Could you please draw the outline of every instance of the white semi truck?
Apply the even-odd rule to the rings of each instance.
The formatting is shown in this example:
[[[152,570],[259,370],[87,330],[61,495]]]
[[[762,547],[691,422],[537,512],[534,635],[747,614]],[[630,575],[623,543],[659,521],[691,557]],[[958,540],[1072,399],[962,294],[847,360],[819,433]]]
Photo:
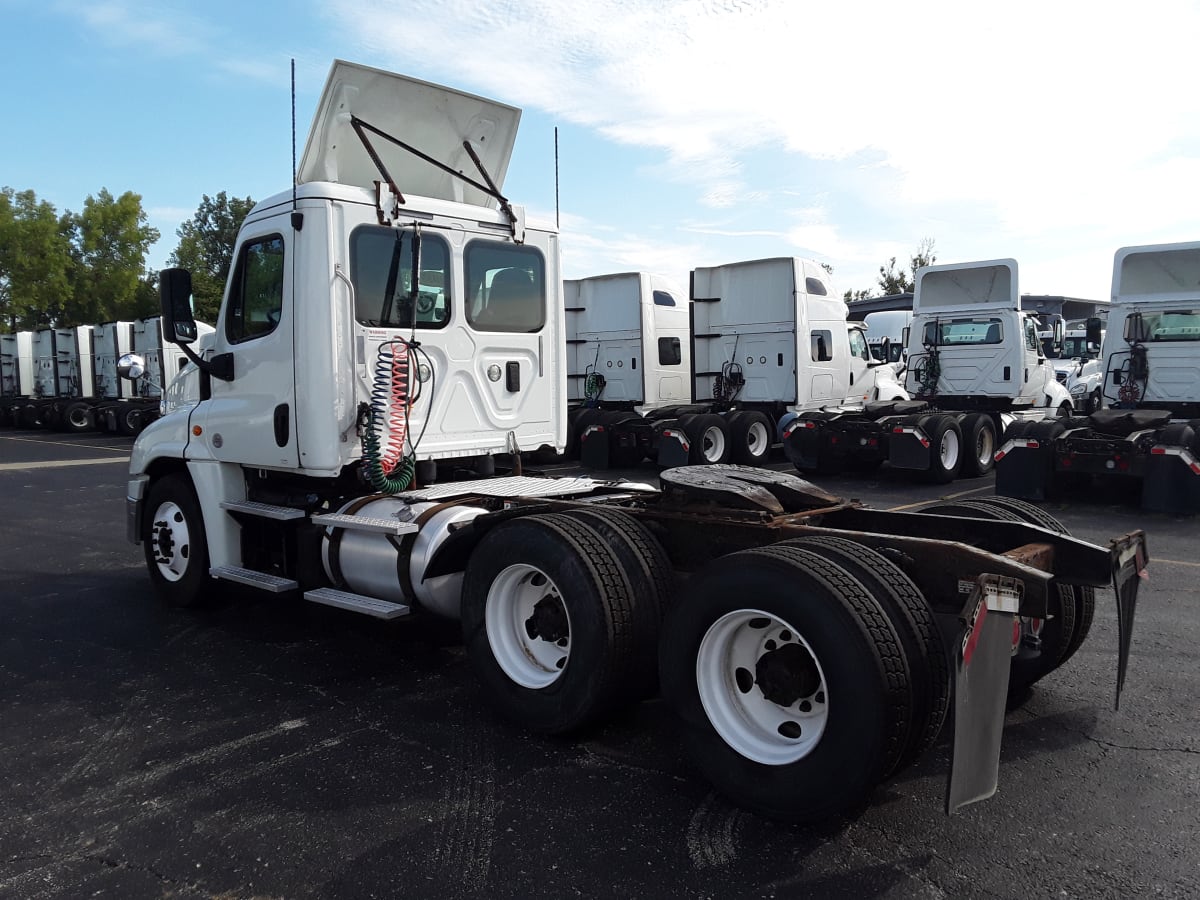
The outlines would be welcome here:
[[[33,361],[33,332],[27,330],[13,333],[0,334],[0,424],[18,425],[19,411],[32,391],[34,366]]]
[[[1200,513],[1200,350],[1200,242],[1124,247],[1115,254],[1108,327],[1103,334],[1100,392],[1103,407],[1086,416],[1036,424],[1016,423],[1006,431],[997,466],[997,491],[1012,497],[1043,499],[1058,489],[1100,478],[1140,481],[1142,508],[1173,514]],[[1100,319],[1089,320],[1086,340],[1094,344],[1101,342]]]
[[[746,467],[699,467],[662,472],[662,490],[585,478],[492,477],[434,481],[451,467],[487,470],[494,455],[566,443],[566,361],[558,235],[529,223],[501,192],[520,111],[490,100],[338,61],[325,86],[294,189],[259,202],[242,225],[215,333],[197,355],[186,270],[162,272],[164,333],[187,351],[197,370],[199,400],[180,404],[143,430],[133,445],[127,495],[129,537],[143,546],[151,582],[167,603],[192,607],[234,583],[390,619],[419,612],[460,619],[469,659],[491,704],[508,719],[541,733],[572,733],[660,689],[681,720],[687,749],[703,773],[735,802],[780,820],[814,821],[852,809],[931,746],[954,702],[954,756],[947,805],[952,810],[994,793],[1016,617],[1046,618],[1053,596],[1114,582],[1119,613],[1118,691],[1125,672],[1145,540],[1139,531],[1102,548],[1045,528],[1039,512],[1015,501],[1019,521],[877,511],[829,495],[795,476]]]
[[[875,360],[869,352],[863,324],[847,321],[847,306],[833,291],[824,268],[814,261],[797,258],[772,258],[695,269],[691,276],[691,296],[686,308],[642,317],[642,346],[666,352],[675,363],[656,384],[683,387],[682,397],[673,403],[659,396],[643,406],[641,416],[604,410],[603,397],[572,419],[585,466],[628,465],[650,455],[662,467],[733,462],[752,465],[764,463],[782,428],[802,410],[909,398],[893,367]],[[594,334],[585,346],[619,345],[620,334]],[[643,290],[640,301],[643,309],[653,304],[653,298]],[[638,301],[631,291],[623,301],[632,308]],[[671,333],[660,335],[655,329],[666,324]]]
[[[874,403],[856,411],[826,410],[802,414],[785,432],[783,446],[799,471],[834,472],[846,466],[873,469],[886,460],[892,467],[914,470],[935,483],[947,483],[959,476],[976,477],[992,471],[998,436],[1013,419],[1034,420],[1071,413],[1071,397],[1044,356],[1036,317],[1021,310],[1016,260],[1006,259],[924,267],[917,271],[912,322],[908,327],[906,386],[915,399],[905,403]]]
[[[1072,321],[1066,323],[1057,357],[1051,360],[1058,380],[1067,390],[1071,396],[1074,412],[1087,415],[1101,408],[1103,404],[1102,397],[1103,368],[1100,353],[1104,332],[1100,329],[1099,340],[1089,339],[1086,321]]]

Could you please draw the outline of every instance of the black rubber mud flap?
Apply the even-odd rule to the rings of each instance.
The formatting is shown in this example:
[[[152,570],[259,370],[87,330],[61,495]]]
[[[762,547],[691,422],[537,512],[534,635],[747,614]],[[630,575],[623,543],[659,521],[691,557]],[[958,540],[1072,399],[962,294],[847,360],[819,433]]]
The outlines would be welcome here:
[[[1194,515],[1200,512],[1200,473],[1193,469],[1197,459],[1184,448],[1171,447],[1171,453],[1157,453],[1147,456],[1142,483],[1142,494],[1141,505],[1144,510],[1175,515]]]
[[[933,424],[926,421],[932,416],[915,416],[904,419],[895,426],[888,442],[888,462],[892,467],[920,471],[928,471],[932,463],[931,434]]]
[[[843,503],[842,499],[797,476],[777,471],[737,465],[720,464],[710,466],[674,468],[662,471],[659,476],[664,492],[677,495],[689,500],[707,501],[731,508],[762,510],[777,514],[837,506]]]
[[[688,466],[690,456],[690,442],[682,428],[675,424],[659,430],[655,437],[657,448],[656,461],[660,467],[667,468]]]
[[[582,465],[587,468],[605,469],[610,467],[609,437],[606,427],[602,424],[594,423],[587,426],[580,435],[580,460]]]
[[[786,456],[796,469],[802,471],[812,471],[817,469],[820,459],[823,437],[822,423],[814,419],[797,419],[790,424],[783,437],[783,445]]]
[[[952,648],[955,664],[953,754],[946,801],[947,815],[995,794],[998,784],[999,759],[1009,679],[1015,616],[1020,604],[1022,585],[1017,579],[985,574],[980,576],[964,608],[959,639]]]
[[[1146,577],[1146,569],[1149,559],[1145,533],[1139,530],[1114,540],[1110,545],[1111,550],[1113,587],[1117,602],[1119,641],[1118,672],[1114,709],[1119,709],[1119,702],[1127,671],[1138,592],[1141,580]]]

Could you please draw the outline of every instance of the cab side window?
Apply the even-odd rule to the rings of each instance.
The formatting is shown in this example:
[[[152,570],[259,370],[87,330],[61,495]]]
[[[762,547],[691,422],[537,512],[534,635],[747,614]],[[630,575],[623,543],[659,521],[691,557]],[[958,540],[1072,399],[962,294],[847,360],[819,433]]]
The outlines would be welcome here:
[[[284,241],[282,235],[271,235],[245,242],[241,247],[231,287],[225,322],[227,339],[233,344],[268,335],[276,329],[282,316],[284,287],[285,261]]]
[[[851,329],[849,333],[850,355],[861,359],[868,362],[872,361],[872,357],[864,335],[859,330]]]
[[[1037,326],[1035,320],[1026,318],[1025,323],[1025,338],[1026,348],[1033,351],[1038,351],[1040,348],[1037,331]]]
[[[827,330],[815,330],[810,333],[811,353],[812,360],[818,362],[832,361],[833,357],[832,332]]]

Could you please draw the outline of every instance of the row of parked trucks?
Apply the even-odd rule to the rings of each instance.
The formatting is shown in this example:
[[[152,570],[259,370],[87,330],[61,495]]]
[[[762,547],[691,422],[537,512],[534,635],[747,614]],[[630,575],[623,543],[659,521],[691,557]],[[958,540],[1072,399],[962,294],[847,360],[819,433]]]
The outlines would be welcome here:
[[[824,269],[812,260],[781,258],[694,269],[687,301],[663,280],[637,273],[568,282],[566,302],[571,442],[588,466],[629,466],[649,456],[664,467],[732,462],[757,465],[778,442],[800,472],[832,473],[846,467],[873,470],[885,461],[940,483],[990,473],[999,436],[1010,423],[1070,415],[1073,397],[1046,356],[1036,316],[1021,309],[1015,260],[1002,260],[928,267],[918,271],[912,311],[898,330],[899,354],[886,334],[871,348],[869,323],[851,322]],[[1053,332],[1054,346],[1063,345],[1062,323]],[[900,325],[894,316],[881,327]]]
[[[638,278],[637,292],[651,300],[603,327],[628,333],[620,355],[586,343],[593,301],[616,283],[563,288],[557,230],[533,224],[501,193],[520,111],[500,103],[370,68],[336,61],[326,83],[293,188],[257,203],[241,227],[216,328],[199,353],[186,270],[161,272],[163,333],[193,360],[197,396],[146,426],[133,444],[127,491],[127,533],[143,549],[150,580],[167,604],[195,607],[234,584],[388,619],[420,614],[459,619],[470,663],[491,706],[506,719],[539,733],[577,733],[658,692],[676,712],[686,751],[704,776],[736,803],[777,819],[810,822],[853,811],[934,744],[953,707],[953,755],[946,806],[951,811],[995,792],[1006,701],[1068,660],[1086,638],[1099,586],[1113,584],[1118,612],[1118,696],[1126,669],[1137,593],[1147,558],[1142,532],[1121,535],[1104,548],[1076,539],[1039,508],[999,497],[918,512],[887,512],[834,496],[793,474],[729,464],[664,469],[658,487],[591,477],[551,478],[498,470],[520,450],[568,445],[568,395],[640,405],[615,374],[632,370],[713,410],[736,388],[730,408],[696,415],[779,414],[804,389],[838,400],[850,395],[849,376],[820,370],[831,347],[850,348],[853,338],[818,266],[772,262],[695,273],[690,302],[654,303],[664,286]],[[682,370],[669,333],[662,356],[635,333],[638,321],[687,309],[692,361]],[[750,320],[734,286],[741,273],[763,281],[768,315]],[[947,321],[926,333],[951,378],[959,329]],[[1020,315],[997,304],[971,314],[1001,323],[1022,336]],[[1014,356],[1009,382],[1024,382],[1023,356]]]
[[[187,358],[169,343],[164,345],[160,317],[156,316],[130,321],[109,322],[93,326],[55,327],[0,335],[0,425],[53,428],[74,433],[96,428],[132,436],[159,415],[162,388],[178,374]],[[118,363],[122,356],[136,352],[144,362],[144,375],[133,382],[118,376]]]

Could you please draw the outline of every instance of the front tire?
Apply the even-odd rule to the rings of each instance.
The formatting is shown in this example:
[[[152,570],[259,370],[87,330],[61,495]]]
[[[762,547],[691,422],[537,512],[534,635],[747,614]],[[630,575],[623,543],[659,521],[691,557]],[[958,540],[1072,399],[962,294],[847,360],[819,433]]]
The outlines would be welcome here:
[[[173,474],[161,478],[152,485],[148,497],[142,531],[143,548],[152,583],[163,602],[176,607],[194,607],[205,603],[211,582],[205,530],[199,504],[191,484],[183,475]]]

